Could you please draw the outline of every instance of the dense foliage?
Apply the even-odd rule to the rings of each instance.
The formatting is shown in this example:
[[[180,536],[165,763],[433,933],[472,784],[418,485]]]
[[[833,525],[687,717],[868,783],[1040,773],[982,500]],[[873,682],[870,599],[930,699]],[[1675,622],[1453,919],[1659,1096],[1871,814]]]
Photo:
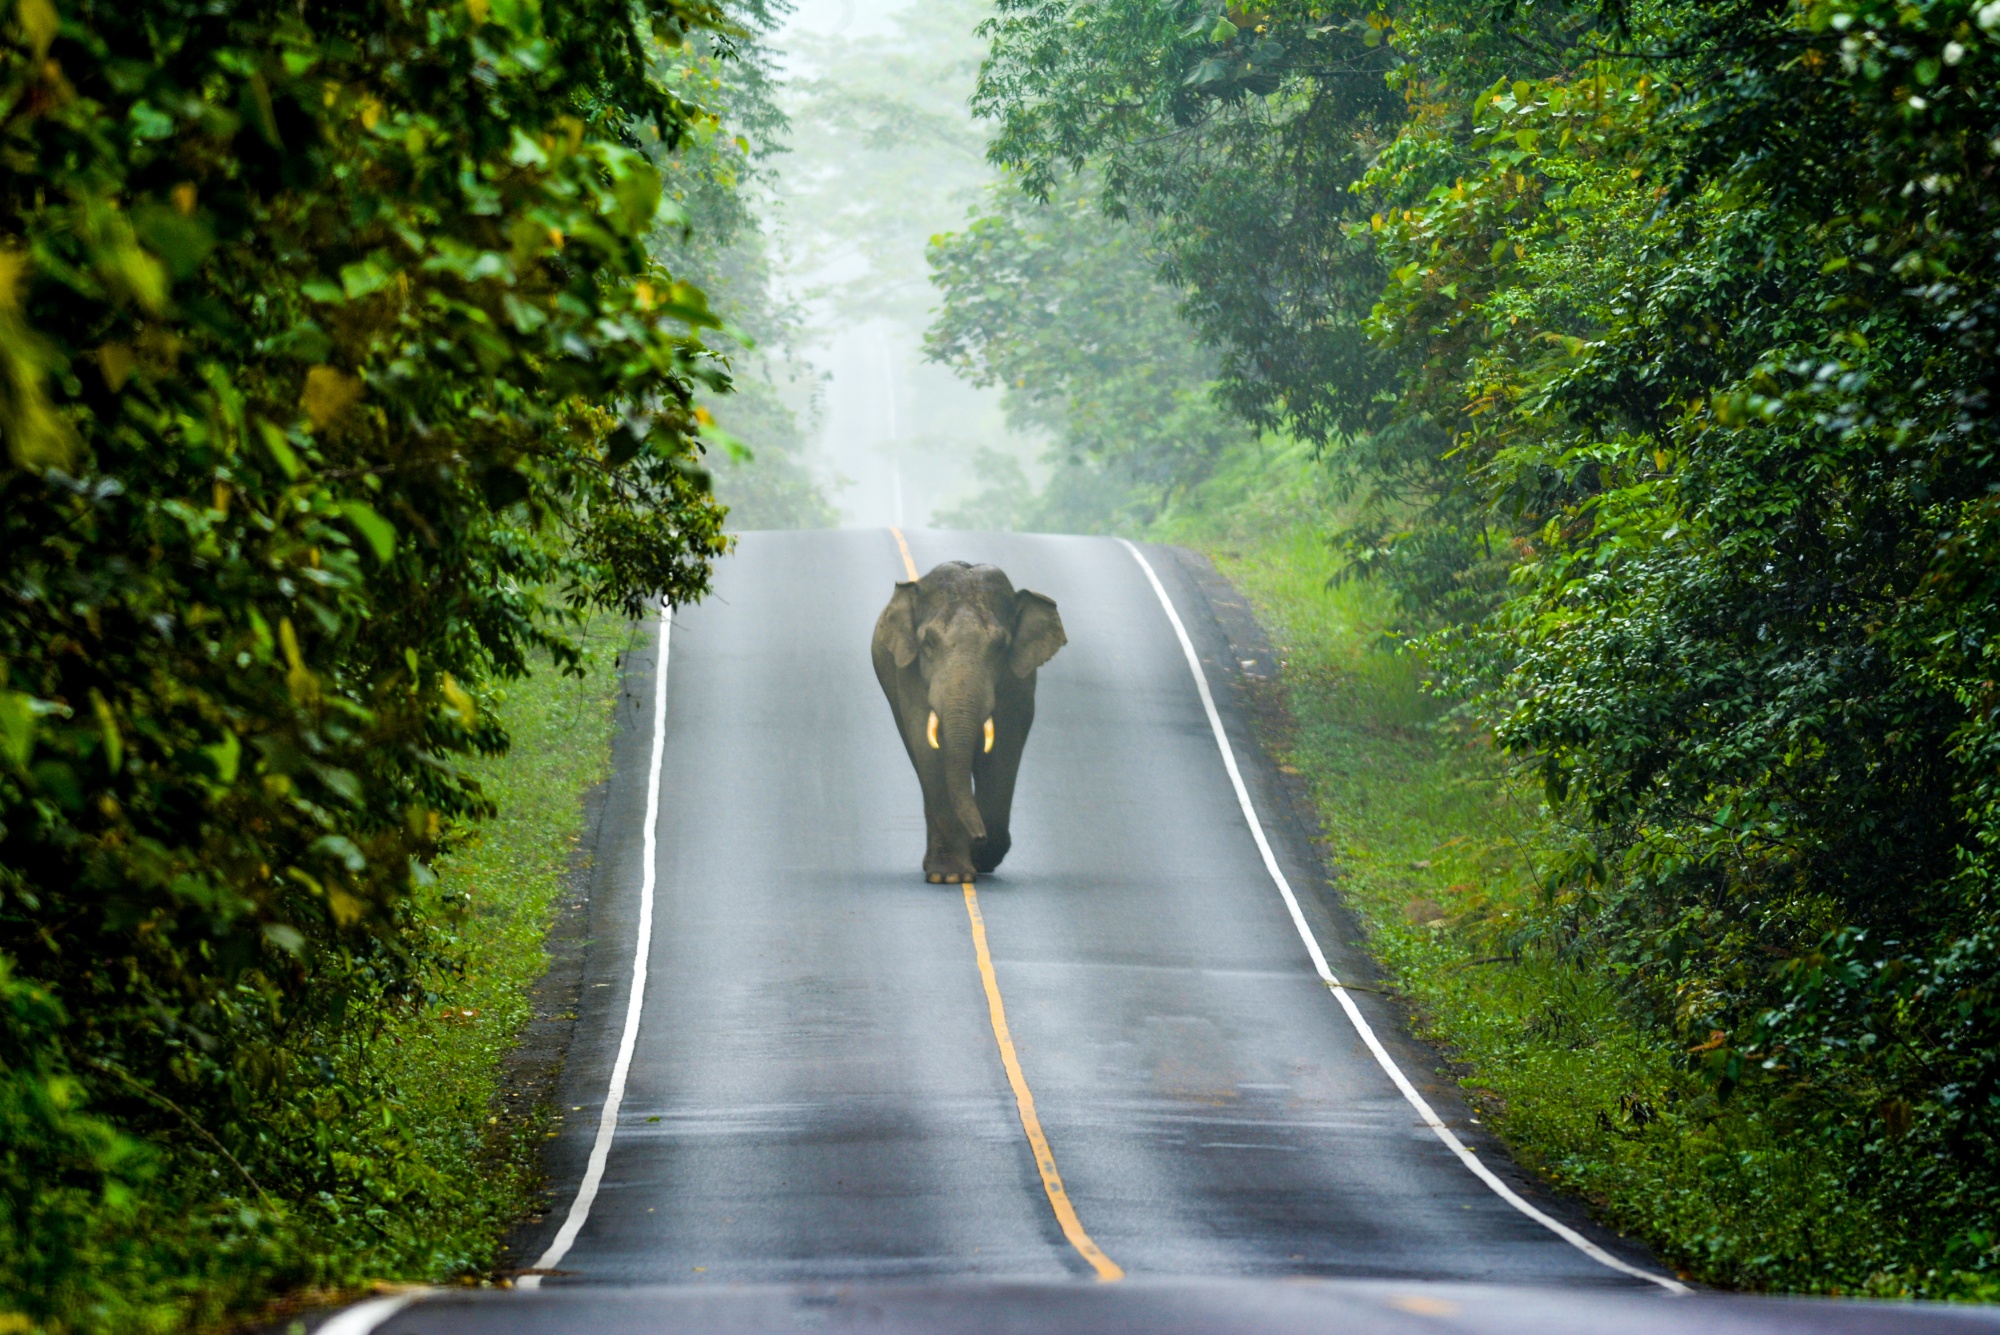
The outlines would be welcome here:
[[[1371,213],[1360,183],[1384,153],[1395,153],[1412,98],[1392,16],[1372,3],[1225,9],[1210,3],[1081,5],[1025,0],[1000,4],[986,28],[994,47],[974,103],[998,124],[991,151],[1035,198],[1047,198],[1066,170],[1093,179],[1106,214],[1140,219],[1160,254],[1159,276],[1180,291],[1182,316],[1220,354],[1220,400],[1254,428],[1276,429],[1320,447],[1360,503],[1349,507],[1339,539],[1366,567],[1394,566],[1411,612],[1433,622],[1478,606],[1498,580],[1473,495],[1434,422],[1396,409],[1400,357],[1365,333],[1384,280],[1382,257],[1359,227]],[[1433,17],[1454,75],[1476,78],[1481,58],[1535,49],[1552,25],[1534,8],[1505,21],[1475,10],[1456,25]]]
[[[1018,472],[1012,513],[967,514],[977,527],[1005,521],[1028,526],[1087,528],[1111,511],[1148,519],[1178,492],[1200,479],[1224,449],[1250,433],[1215,401],[1216,355],[1198,344],[1176,314],[1174,294],[1156,275],[1160,258],[1141,229],[1106,223],[1080,192],[1038,205],[1005,182],[991,195],[990,208],[962,232],[932,238],[932,278],[944,299],[925,341],[926,353],[978,385],[1001,388],[1010,426],[1048,436],[1053,474],[1038,501],[1030,501]],[[987,507],[1003,500],[1007,474],[988,479]]]
[[[1296,3],[1221,11],[1215,4],[1003,0],[980,98],[1000,127],[992,151],[1040,198],[1058,195],[1067,176],[1098,181],[1106,210],[1152,228],[1188,320],[1223,350],[1227,403],[1312,443],[1373,501],[1342,508],[1349,568],[1383,575],[1463,715],[1537,776],[1569,841],[1543,858],[1540,880],[1561,931],[1497,944],[1593,961],[1728,1099],[1753,1100],[1780,1133],[1842,1168],[1853,1204],[1892,1224],[1867,1248],[1736,1259],[1710,1273],[1729,1282],[1941,1294],[1991,1292],[2000,1268],[2000,793],[2000,696],[1993,685],[1996,513],[1993,404],[2000,7],[1952,0],[1628,4]],[[1660,1241],[1700,1268],[1698,1236]]]
[[[728,383],[699,334],[716,323],[702,295],[652,258],[664,197],[655,154],[712,129],[712,113],[673,92],[663,68],[700,31],[726,55],[724,15],[701,0],[583,3],[220,0],[11,0],[0,16],[0,986],[0,1319],[88,1327],[173,1323],[172,1275],[182,1289],[332,1279],[297,1240],[318,1230],[365,1234],[414,1204],[391,1168],[399,1135],[355,1053],[384,1007],[402,1000],[435,932],[408,907],[453,828],[488,804],[452,758],[506,746],[483,693],[540,654],[573,661],[568,629],[589,608],[640,609],[700,597],[724,541],[700,464],[694,390]]]
[[[892,9],[858,25],[852,10],[831,30],[816,32],[804,24],[787,36],[791,73],[784,94],[793,125],[788,175],[778,208],[797,251],[791,265],[810,285],[807,293],[863,318],[882,318],[919,330],[931,306],[922,263],[922,250],[936,219],[956,217],[979,196],[993,174],[984,159],[984,138],[963,105],[984,49],[974,30],[988,10],[984,0],[932,0]]]
[[[805,458],[807,423],[801,420],[799,387],[810,375],[795,353],[802,336],[800,313],[778,292],[769,242],[759,216],[760,192],[773,184],[772,163],[786,147],[793,129],[781,107],[769,39],[779,11],[760,0],[730,0],[737,29],[724,44],[701,32],[670,54],[663,72],[671,90],[714,115],[675,142],[650,145],[677,216],[655,234],[655,253],[675,276],[709,294],[721,326],[706,333],[707,345],[731,364],[728,394],[697,394],[716,421],[704,434],[721,448],[710,455],[715,494],[728,508],[729,530],[830,526],[836,517]]]

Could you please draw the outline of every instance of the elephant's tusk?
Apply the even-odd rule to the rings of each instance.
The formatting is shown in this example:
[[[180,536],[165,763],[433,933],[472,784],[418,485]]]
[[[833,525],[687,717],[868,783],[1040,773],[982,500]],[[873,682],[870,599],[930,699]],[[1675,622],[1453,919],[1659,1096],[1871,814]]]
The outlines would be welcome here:
[[[933,710],[929,715],[927,730],[927,739],[932,749],[939,749],[938,733],[939,727],[939,717]]]
[[[989,717],[984,724],[984,736],[983,751],[990,753],[994,746],[995,731],[993,719]]]

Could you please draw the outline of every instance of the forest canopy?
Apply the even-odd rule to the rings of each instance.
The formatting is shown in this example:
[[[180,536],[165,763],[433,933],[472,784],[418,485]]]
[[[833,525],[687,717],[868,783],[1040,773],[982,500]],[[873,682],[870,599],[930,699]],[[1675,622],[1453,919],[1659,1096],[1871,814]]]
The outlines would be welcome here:
[[[1001,393],[1011,422],[1052,442],[1054,481],[1030,504],[1019,469],[960,512],[982,522],[1139,529],[1265,442],[1273,470],[1311,454],[1341,580],[1373,580],[1395,612],[1387,649],[1420,661],[1447,724],[1534,787],[1553,835],[1534,869],[1541,915],[1493,944],[1593,969],[1705,1092],[1673,1115],[1692,1123],[1741,1106],[1839,1168],[1842,1200],[1886,1226],[1861,1245],[1780,1255],[1679,1236],[1671,1259],[1724,1285],[1952,1297],[2000,1290],[2000,483],[1993,388],[2000,312],[2000,0],[995,0],[974,104],[1002,178],[963,229],[933,239],[932,358]],[[792,451],[801,428],[772,382],[793,335],[746,192],[783,127],[760,44],[780,7],[758,0],[463,0],[423,7],[396,0],[0,0],[0,1329],[162,1329],[358,1275],[352,1257],[455,1197],[422,1174],[372,1045],[458,957],[435,869],[494,804],[465,766],[508,748],[495,700],[529,670],[580,671],[585,621],[698,600],[729,543],[706,452],[753,523],[819,523],[831,512]],[[871,180],[967,169],[977,148],[931,83],[812,133],[868,141]],[[819,106],[873,107],[891,69],[824,74]],[[901,197],[846,202],[883,245],[908,241]],[[464,1256],[400,1256],[403,1272],[462,1273]]]
[[[944,303],[932,348],[979,376],[1006,366],[1025,402],[1086,402],[1124,382],[1076,346],[1064,283],[1022,284],[1022,274],[1084,274],[1142,250],[1215,363],[1214,400],[1261,430],[1313,446],[1344,500],[1327,524],[1349,577],[1372,577],[1395,597],[1401,649],[1422,658],[1458,722],[1535,778],[1566,840],[1540,867],[1542,893],[1562,930],[1524,945],[1594,962],[1723,1098],[1749,1099],[1842,1165],[1853,1201],[1901,1224],[1864,1256],[1763,1257],[1706,1273],[1727,1283],[1990,1296],[2000,1266],[2000,758],[1995,366],[2000,5],[1953,0],[1694,3],[1291,3],[1238,7],[1193,0],[998,0],[976,106],[996,127],[990,150],[1020,193],[933,248]],[[1207,467],[1192,435],[1150,452],[1170,491]],[[1095,226],[1074,223],[1077,197],[1096,200]],[[1101,459],[1131,446],[1076,437]]]
[[[661,236],[687,224],[682,190],[662,187],[678,153],[745,154],[719,126],[698,66],[728,61],[749,30],[706,0],[603,4],[202,1],[11,0],[0,8],[0,1195],[0,1312],[62,1328],[150,1328],[287,1285],[340,1282],[346,1255],[451,1185],[412,1180],[394,1104],[366,1053],[386,1014],[422,1002],[421,966],[449,959],[450,917],[414,910],[435,861],[491,804],[458,761],[506,748],[491,691],[538,661],[552,671],[576,666],[581,619],[698,599],[726,542],[701,455],[708,414],[694,396],[728,389],[729,367],[702,339],[719,325],[702,291],[661,262]]]

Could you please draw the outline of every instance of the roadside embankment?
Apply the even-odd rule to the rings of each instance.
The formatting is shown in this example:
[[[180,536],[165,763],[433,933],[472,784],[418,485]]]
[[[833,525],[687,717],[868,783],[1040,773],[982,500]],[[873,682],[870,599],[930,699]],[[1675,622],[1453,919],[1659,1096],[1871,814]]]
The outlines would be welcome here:
[[[541,1145],[553,1132],[552,1090],[563,1053],[558,1036],[528,1032],[563,1016],[537,1014],[537,1002],[563,1004],[565,999],[536,989],[550,963],[550,928],[586,883],[579,849],[586,828],[586,794],[607,778],[624,627],[607,619],[593,628],[586,674],[566,677],[547,667],[507,688],[498,709],[514,742],[507,754],[468,765],[498,809],[440,868],[432,912],[440,926],[440,958],[427,979],[426,1007],[390,1025],[378,1050],[384,1076],[398,1092],[414,1157],[405,1170],[426,1184],[425,1204],[402,1222],[402,1239],[382,1257],[382,1271],[404,1278],[437,1281],[489,1271],[507,1228],[533,1206],[541,1179]]]
[[[385,1202],[352,1231],[315,1230],[318,1264],[331,1283],[473,1281],[492,1272],[507,1229],[535,1206],[542,1173],[542,1147],[559,1117],[551,1102],[569,1016],[552,1012],[574,1000],[546,983],[552,944],[561,951],[565,915],[587,884],[583,854],[590,792],[607,778],[621,655],[628,638],[621,624],[604,619],[583,638],[589,649],[582,676],[564,676],[548,665],[496,692],[492,704],[513,741],[507,753],[465,764],[496,808],[437,868],[437,880],[413,910],[431,925],[431,961],[424,970],[422,1003],[389,1016],[351,1055],[355,1082],[379,1090],[379,1103],[364,1114],[380,1120],[385,1138],[368,1171],[388,1180],[378,1194]],[[285,1308],[335,1295],[325,1289],[289,1295]],[[346,1120],[364,1120],[359,1107]]]
[[[1235,456],[1149,535],[1205,551],[1256,610],[1280,657],[1279,710],[1262,713],[1269,752],[1309,787],[1337,874],[1336,892],[1356,915],[1418,1031],[1455,1063],[1471,1103],[1527,1166],[1586,1198],[1600,1221],[1644,1240],[1686,1277],[1721,1286],[1774,1291],[1995,1298],[1981,1275],[1915,1268],[1908,1262],[1921,1222],[1887,1217],[1848,1187],[1858,1167],[1797,1132],[1775,1088],[1746,1083],[1725,1099],[1649,1000],[1625,985],[1623,967],[1593,943],[1591,905],[1572,894],[1546,895],[1539,873],[1568,836],[1538,790],[1423,690],[1424,665],[1383,638],[1391,611],[1370,584],[1335,579],[1341,565],[1324,534],[1341,501],[1299,450],[1269,445]]]
[[[124,1183],[94,1196],[43,1183],[41,1211],[8,1239],[54,1280],[16,1293],[0,1286],[0,1332],[171,1332],[274,1320],[382,1282],[451,1282],[488,1273],[507,1227],[534,1205],[559,1045],[532,1041],[549,931],[576,886],[586,794],[607,775],[623,625],[605,620],[581,638],[588,648],[582,676],[564,676],[547,665],[482,697],[513,739],[507,753],[462,762],[497,809],[492,819],[463,828],[457,844],[405,904],[414,963],[405,987],[348,986],[349,1003],[325,1025],[295,1030],[267,1059],[273,1071],[255,1114],[262,1137],[257,1156],[227,1156],[196,1124],[178,1121],[158,1140],[98,1134]]]

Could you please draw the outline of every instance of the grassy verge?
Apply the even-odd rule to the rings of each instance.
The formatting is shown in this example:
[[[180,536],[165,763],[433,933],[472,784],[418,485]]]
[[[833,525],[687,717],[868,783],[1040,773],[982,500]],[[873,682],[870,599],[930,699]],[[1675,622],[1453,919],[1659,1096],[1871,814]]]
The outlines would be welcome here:
[[[500,812],[439,868],[435,917],[446,926],[451,967],[432,973],[433,1007],[392,1027],[385,1071],[401,1091],[424,1167],[466,1193],[451,1209],[431,1212],[419,1233],[429,1248],[408,1258],[427,1279],[490,1267],[503,1230],[524,1211],[538,1182],[540,1144],[547,1134],[547,1108],[507,1109],[499,1100],[503,1061],[530,1017],[532,988],[549,963],[543,944],[584,828],[583,795],[608,776],[621,634],[609,625],[598,628],[589,674],[580,679],[545,670],[507,689],[499,709],[514,740],[509,754],[471,766]]]
[[[1612,965],[1573,946],[1579,906],[1545,902],[1535,867],[1562,835],[1538,795],[1514,778],[1482,742],[1439,726],[1437,705],[1421,691],[1421,665],[1382,646],[1387,610],[1367,585],[1329,583],[1337,565],[1322,533],[1337,503],[1302,459],[1287,469],[1286,450],[1269,447],[1230,461],[1202,490],[1156,526],[1155,536],[1203,549],[1250,600],[1279,648],[1292,729],[1265,742],[1281,760],[1308,775],[1321,821],[1339,860],[1340,892],[1364,923],[1371,948],[1414,1009],[1420,1029],[1459,1064],[1471,1099],[1524,1162],[1589,1200],[1602,1222],[1648,1241],[1676,1271],[1721,1286],[1803,1292],[1992,1297],[1976,1279],[1913,1271],[1886,1242],[1908,1234],[1905,1222],[1871,1213],[1844,1184],[1851,1168],[1788,1125],[1781,1104],[1752,1087],[1723,1103],[1693,1070],[1664,1024],[1622,986]]]
[[[605,623],[585,638],[592,652],[581,679],[544,670],[489,697],[514,739],[508,755],[471,763],[499,815],[475,829],[406,905],[418,958],[415,989],[345,978],[336,993],[348,1003],[287,1034],[285,1044],[255,1051],[243,1082],[260,1096],[243,1123],[255,1132],[236,1154],[166,1095],[148,1093],[171,1117],[146,1138],[123,1135],[93,1117],[64,1077],[0,1080],[0,1174],[26,1184],[0,1213],[0,1253],[14,1260],[0,1280],[0,1335],[165,1335],[280,1319],[300,1306],[330,1301],[379,1281],[449,1282],[490,1271],[508,1226],[532,1206],[551,1108],[537,1106],[510,1057],[532,1011],[534,986],[548,963],[544,947],[584,826],[583,795],[608,773],[622,627]],[[0,1076],[13,1077],[21,1020],[53,1005],[39,990],[10,979],[0,961]],[[62,1175],[21,1171],[21,1127],[64,1151]]]
[[[531,1207],[539,1180],[539,1149],[549,1130],[551,1109],[505,1098],[506,1059],[531,1015],[533,987],[549,962],[543,945],[584,830],[583,794],[608,776],[619,652],[627,643],[621,628],[607,622],[592,633],[590,670],[580,680],[545,669],[504,689],[496,704],[514,740],[509,754],[469,764],[500,811],[438,867],[438,878],[413,908],[433,925],[438,961],[425,972],[423,1005],[388,1016],[349,1049],[350,1082],[379,1092],[368,1112],[386,1123],[374,1170],[386,1180],[374,1196],[381,1204],[335,1231],[318,1218],[311,1229],[321,1275],[342,1288],[364,1280],[447,1282],[489,1271],[508,1227]],[[310,1289],[290,1303],[330,1296]]]

